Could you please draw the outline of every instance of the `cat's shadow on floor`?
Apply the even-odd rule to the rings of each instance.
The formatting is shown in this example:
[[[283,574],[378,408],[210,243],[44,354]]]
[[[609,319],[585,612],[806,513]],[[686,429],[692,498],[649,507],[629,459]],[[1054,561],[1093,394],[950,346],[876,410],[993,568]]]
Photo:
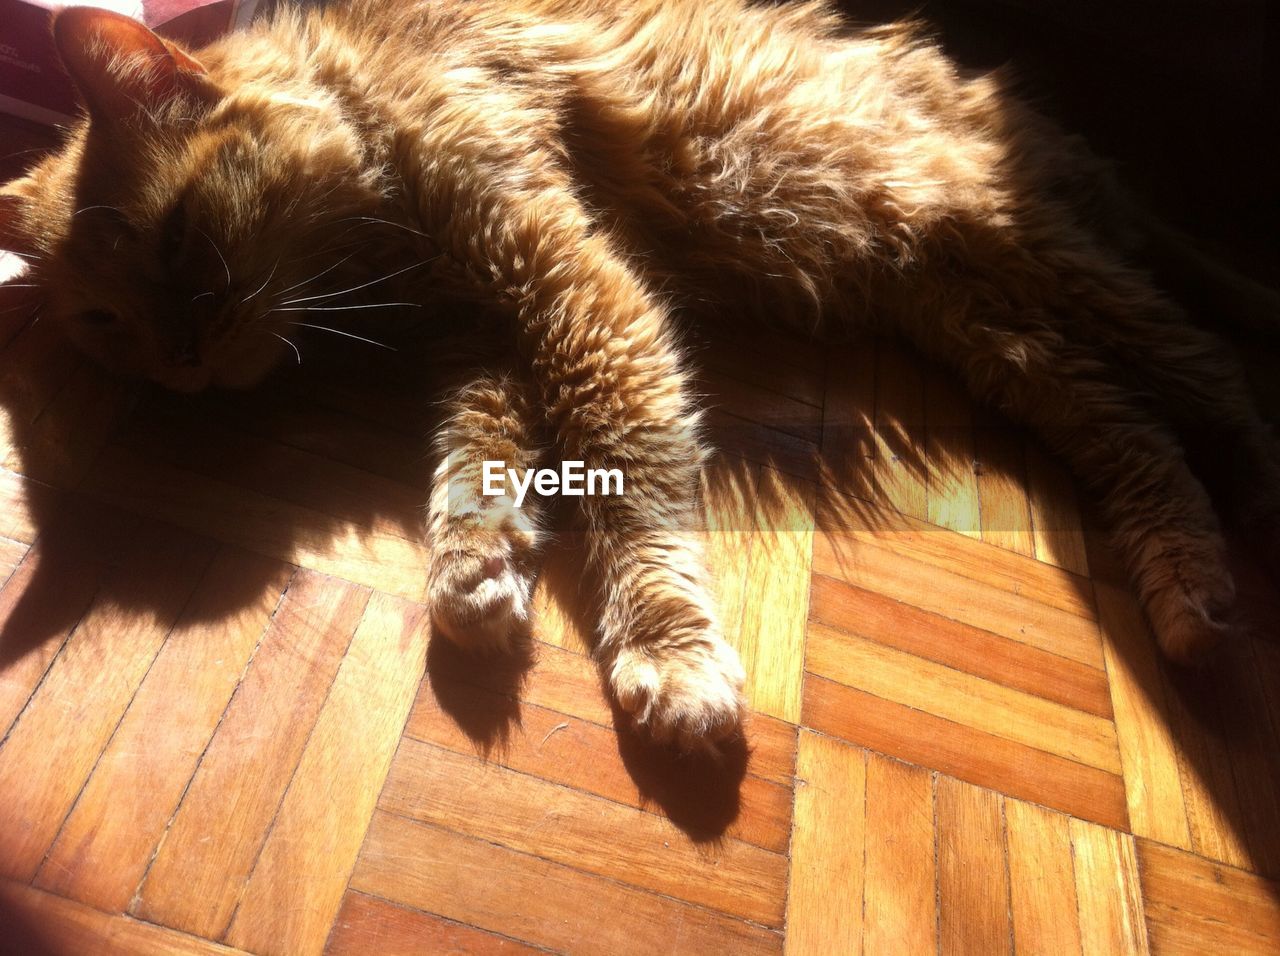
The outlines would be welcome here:
[[[20,288],[0,288],[0,419],[4,516],[0,526],[0,562],[0,634],[0,674],[17,668],[26,676],[49,666],[66,640],[101,640],[101,626],[80,625],[107,607],[110,626],[176,614],[180,627],[229,620],[279,582],[242,575],[226,578],[214,598],[174,606],[173,577],[157,574],[156,547],[174,559],[207,566],[218,549],[273,558],[419,601],[426,570],[421,516],[429,481],[429,437],[439,417],[439,384],[494,351],[487,345],[411,334],[390,349],[323,334],[297,340],[304,360],[253,391],[185,396],[111,377],[73,351]],[[648,744],[613,707],[618,752],[644,803],[657,804],[695,840],[716,840],[739,814],[738,790],[751,758],[745,741],[732,742],[714,759],[704,761]],[[495,757],[522,725],[519,693],[537,652],[474,659],[433,634],[429,647],[427,678],[439,703],[482,755]],[[543,584],[564,602],[578,600],[551,572]],[[423,364],[437,365],[435,383],[422,375]],[[448,360],[419,353],[447,349]],[[582,602],[583,629],[590,632],[589,613]],[[490,691],[478,707],[476,686]],[[242,567],[274,567],[257,560]]]
[[[91,605],[113,605],[126,616],[146,617],[173,603],[165,580],[138,575],[154,542],[206,561],[216,546],[257,552],[419,599],[422,581],[421,508],[427,482],[427,439],[436,410],[412,347],[395,352],[344,339],[300,341],[304,361],[255,392],[184,397],[113,380],[74,354],[48,324],[35,321],[21,290],[0,290],[0,406],[3,411],[3,517],[0,521],[0,626],[0,668],[46,666]],[[919,409],[885,389],[841,392],[836,378],[855,375],[853,351],[824,351],[823,361],[788,355],[773,338],[737,332],[729,344],[714,341],[693,350],[712,412],[709,438],[723,450],[707,471],[708,536],[721,535],[721,556],[712,555],[712,575],[725,574],[724,541],[753,540],[755,574],[788,559],[788,534],[832,527],[875,528],[894,523],[892,501],[918,487],[943,488],[972,477],[976,457],[965,428],[920,430]],[[1256,701],[1259,675],[1234,653],[1207,681],[1137,668],[1143,694],[1192,723],[1208,747],[1190,748],[1182,755],[1264,873],[1280,869],[1280,834],[1264,828],[1275,788],[1222,773],[1220,748],[1234,747],[1261,769],[1277,765],[1271,736],[1255,733],[1234,707],[1246,683]],[[717,840],[740,814],[741,783],[752,770],[751,734],[716,759],[687,758],[644,742],[615,707],[613,714],[619,754],[644,804],[655,804],[695,841]],[[522,726],[520,693],[540,645],[498,662],[468,658],[433,637],[426,674],[440,706],[483,754],[496,757]],[[589,642],[592,612],[569,536],[563,536],[540,586]],[[268,582],[243,578],[200,610],[211,621],[227,618],[260,597]],[[1009,466],[996,455],[976,463],[993,478]],[[486,687],[483,707],[464,688]],[[22,561],[22,541],[38,543]]]

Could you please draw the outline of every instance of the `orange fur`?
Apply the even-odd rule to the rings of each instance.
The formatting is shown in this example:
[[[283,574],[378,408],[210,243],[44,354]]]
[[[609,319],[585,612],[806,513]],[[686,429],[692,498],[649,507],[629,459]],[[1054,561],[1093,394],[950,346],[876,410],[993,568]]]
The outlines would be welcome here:
[[[489,456],[525,466],[539,457],[535,434],[546,424],[559,456],[626,471],[628,494],[584,501],[592,558],[602,581],[599,660],[618,702],[658,737],[690,744],[734,733],[741,715],[741,668],[719,635],[693,536],[696,478],[704,452],[672,330],[673,302],[710,302],[731,321],[766,321],[829,336],[871,326],[891,328],[957,369],[977,396],[1034,425],[1098,494],[1164,648],[1181,659],[1193,656],[1223,633],[1233,596],[1215,513],[1181,455],[1177,428],[1213,426],[1241,446],[1264,492],[1249,491],[1243,512],[1273,535],[1280,529],[1278,459],[1229,359],[1123,259],[1124,223],[1092,229],[1079,210],[1109,192],[1104,167],[1005,91],[997,76],[964,77],[909,25],[850,31],[821,2],[757,8],[739,0],[632,0],[612,6],[579,0],[355,0],[322,13],[289,12],[192,55],[164,50],[145,30],[73,10],[59,16],[55,33],[93,116],[73,130],[66,147],[3,192],[9,231],[21,236],[55,314],[80,344],[107,362],[178,388],[249,384],[290,353],[290,310],[477,297],[509,311],[529,374],[481,379],[457,395],[429,510],[433,550],[429,595],[440,629],[457,641],[500,647],[525,621],[539,535],[537,515],[478,495],[478,462]]]

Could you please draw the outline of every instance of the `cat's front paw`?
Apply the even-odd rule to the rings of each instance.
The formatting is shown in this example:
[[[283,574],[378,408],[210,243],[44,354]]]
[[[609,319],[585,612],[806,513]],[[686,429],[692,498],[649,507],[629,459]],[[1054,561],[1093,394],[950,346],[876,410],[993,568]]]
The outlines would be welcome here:
[[[465,535],[450,535],[448,541],[433,549],[426,598],[437,631],[460,646],[482,652],[504,651],[508,649],[513,636],[524,631],[528,624],[534,574],[527,564],[527,556],[511,537],[501,532],[478,528]]]
[[[685,750],[706,749],[739,733],[745,708],[742,692],[744,673],[736,652],[714,632],[673,637],[658,644],[633,644],[619,650],[607,667],[609,685],[620,707],[632,716],[637,725],[658,743],[673,743]]]

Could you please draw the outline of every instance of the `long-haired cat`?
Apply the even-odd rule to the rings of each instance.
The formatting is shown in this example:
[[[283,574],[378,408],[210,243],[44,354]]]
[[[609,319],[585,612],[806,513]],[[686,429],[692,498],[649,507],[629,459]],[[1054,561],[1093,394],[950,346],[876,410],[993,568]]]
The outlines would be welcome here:
[[[398,303],[480,298],[507,311],[527,375],[482,375],[455,394],[429,507],[429,600],[438,629],[462,645],[501,647],[527,618],[539,523],[532,504],[481,495],[482,461],[526,469],[541,461],[536,434],[552,435],[556,457],[625,473],[625,494],[582,499],[590,556],[601,583],[598,660],[613,695],[654,737],[689,744],[732,735],[740,722],[742,667],[720,636],[692,530],[702,447],[672,323],[700,306],[729,323],[766,320],[807,335],[887,328],[956,370],[979,399],[1034,427],[1097,496],[1163,649],[1185,661],[1223,635],[1234,596],[1218,520],[1178,441],[1179,429],[1214,429],[1240,456],[1236,517],[1273,543],[1280,539],[1280,463],[1227,353],[1121,257],[1130,226],[1106,184],[1105,168],[988,77],[965,77],[908,26],[853,31],[820,3],[757,7],[742,0],[354,0],[311,15],[292,11],[191,54],[122,16],[73,7],[55,17],[54,40],[87,110],[62,149],[3,190],[0,232],[27,257],[53,314],[76,342],[110,366],[180,389],[249,385],[287,358],[296,310],[359,302],[364,289]]]

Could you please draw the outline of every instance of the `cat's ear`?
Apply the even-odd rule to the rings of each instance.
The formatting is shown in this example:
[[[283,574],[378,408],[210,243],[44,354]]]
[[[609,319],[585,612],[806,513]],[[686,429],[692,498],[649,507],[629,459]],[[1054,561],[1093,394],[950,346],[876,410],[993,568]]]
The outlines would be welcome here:
[[[69,7],[56,14],[53,21],[54,40],[64,66],[84,99],[92,119],[107,120],[123,119],[144,111],[153,114],[180,95],[208,101],[217,94],[203,66],[179,47],[159,37],[139,22],[117,13],[90,7]]]

